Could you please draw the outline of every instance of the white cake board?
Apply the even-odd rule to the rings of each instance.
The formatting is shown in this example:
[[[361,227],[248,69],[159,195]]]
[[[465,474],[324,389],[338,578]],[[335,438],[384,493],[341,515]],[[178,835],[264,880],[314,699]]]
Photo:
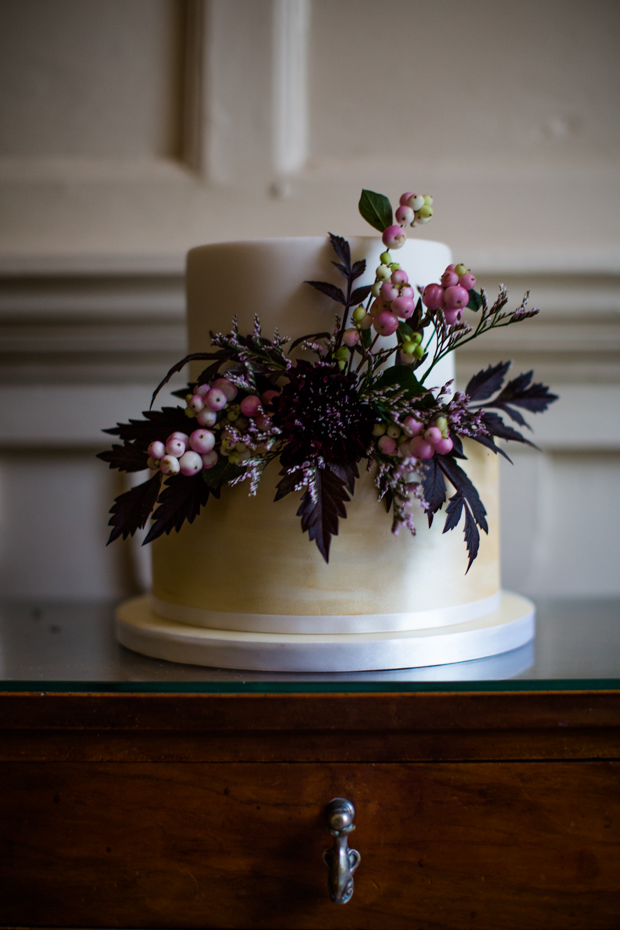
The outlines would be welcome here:
[[[483,658],[518,648],[532,639],[535,631],[535,607],[528,599],[509,592],[503,592],[499,609],[478,619],[439,628],[403,632],[348,634],[280,634],[225,631],[192,626],[161,618],[150,610],[150,597],[144,596],[127,601],[118,608],[116,628],[119,641],[130,650],[152,657],[180,663],[223,668],[276,672],[349,672],[434,666]]]

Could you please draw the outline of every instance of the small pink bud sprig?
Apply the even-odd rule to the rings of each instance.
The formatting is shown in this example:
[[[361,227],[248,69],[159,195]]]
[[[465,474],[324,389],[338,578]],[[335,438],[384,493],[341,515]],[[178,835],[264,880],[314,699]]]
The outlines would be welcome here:
[[[359,204],[359,210],[364,219],[381,233],[383,244],[389,249],[399,250],[406,242],[406,227],[415,227],[416,224],[423,225],[427,224],[433,216],[433,198],[430,194],[421,195],[408,191],[400,195],[399,204],[394,215],[389,199],[384,195],[368,190],[363,190]]]

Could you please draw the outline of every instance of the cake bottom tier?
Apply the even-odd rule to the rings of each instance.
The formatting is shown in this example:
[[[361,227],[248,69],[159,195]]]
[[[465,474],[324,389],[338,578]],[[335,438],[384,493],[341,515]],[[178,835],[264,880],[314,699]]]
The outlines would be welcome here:
[[[522,646],[533,638],[535,629],[535,607],[527,598],[508,592],[502,592],[497,609],[483,616],[464,622],[434,628],[371,633],[337,634],[301,634],[265,633],[202,628],[162,618],[152,611],[149,596],[144,596],[124,602],[117,610],[117,636],[121,644],[134,651],[155,658],[182,663],[222,668],[275,672],[348,672],[421,667],[457,663],[499,654]]]

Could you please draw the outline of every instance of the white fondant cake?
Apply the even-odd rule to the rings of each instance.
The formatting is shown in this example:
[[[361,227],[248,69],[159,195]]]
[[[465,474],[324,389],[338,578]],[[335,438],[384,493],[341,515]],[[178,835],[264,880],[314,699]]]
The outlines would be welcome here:
[[[145,604],[133,628],[125,610],[118,629],[121,641],[150,655],[186,661],[268,670],[327,671],[406,667],[475,658],[514,648],[532,637],[531,605],[507,608],[500,591],[499,554],[498,469],[496,457],[475,442],[466,442],[467,469],[488,512],[489,536],[482,535],[479,555],[469,571],[461,527],[444,534],[441,517],[429,528],[426,515],[414,504],[415,537],[403,528],[397,537],[390,532],[391,521],[377,497],[372,474],[363,474],[331,549],[329,565],[299,527],[297,493],[273,503],[278,466],[268,466],[256,497],[249,497],[247,484],[224,489],[219,500],[211,499],[195,522],[153,542],[152,629],[144,621]],[[323,238],[290,238],[219,244],[191,249],[187,266],[189,352],[206,351],[213,332],[228,332],[235,315],[242,333],[251,331],[256,313],[268,338],[275,328],[290,338],[333,329],[334,303],[303,282],[309,280],[336,280],[329,241]],[[438,242],[408,240],[397,258],[415,286],[438,280],[450,259],[449,249]],[[368,271],[358,283],[372,283],[383,247],[379,237],[349,238],[353,260],[366,259]],[[448,356],[431,376],[429,386],[439,386],[454,377],[453,360]],[[213,631],[213,636],[196,636],[197,628]],[[192,377],[204,366],[195,362]],[[171,641],[187,644],[173,650]]]

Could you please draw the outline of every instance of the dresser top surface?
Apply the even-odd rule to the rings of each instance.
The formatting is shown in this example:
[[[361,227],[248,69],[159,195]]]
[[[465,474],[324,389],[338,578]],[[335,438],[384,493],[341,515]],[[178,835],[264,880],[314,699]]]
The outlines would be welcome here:
[[[106,603],[62,602],[3,603],[0,607],[0,691],[36,690],[77,691],[216,693],[259,693],[421,691],[480,691],[583,690],[620,689],[620,599],[537,600],[537,633],[534,641],[518,649],[494,657],[455,664],[412,669],[350,673],[262,673],[184,665],[148,658],[125,649],[115,640],[113,622],[114,606]]]

